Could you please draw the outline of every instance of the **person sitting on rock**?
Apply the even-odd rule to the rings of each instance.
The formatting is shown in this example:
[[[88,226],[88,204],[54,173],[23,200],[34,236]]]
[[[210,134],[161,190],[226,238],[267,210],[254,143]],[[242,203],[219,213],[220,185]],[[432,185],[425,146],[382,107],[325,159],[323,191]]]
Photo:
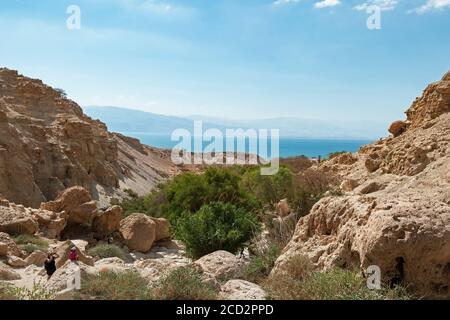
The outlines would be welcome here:
[[[69,254],[69,260],[72,262],[77,262],[78,260],[78,254],[77,249],[76,247],[72,247]]]
[[[52,252],[49,252],[47,258],[44,263],[44,267],[45,269],[49,280],[56,270],[56,263],[55,259],[59,257],[56,253]]]

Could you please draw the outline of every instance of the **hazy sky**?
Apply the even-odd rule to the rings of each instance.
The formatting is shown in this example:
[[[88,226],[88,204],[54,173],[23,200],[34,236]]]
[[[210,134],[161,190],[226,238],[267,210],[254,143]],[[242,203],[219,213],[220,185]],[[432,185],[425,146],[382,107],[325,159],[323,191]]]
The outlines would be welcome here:
[[[41,79],[53,86],[64,88],[72,99],[83,105],[109,105],[130,107],[162,114],[179,115],[199,114],[231,118],[299,117],[304,118],[374,120],[386,122],[403,117],[403,112],[422,91],[427,83],[437,80],[450,68],[450,0],[188,0],[0,0],[0,65],[19,70],[23,74]],[[375,2],[382,6],[381,30],[369,30],[366,25],[368,15],[364,8]],[[81,8],[81,30],[67,30],[67,7],[74,4]]]

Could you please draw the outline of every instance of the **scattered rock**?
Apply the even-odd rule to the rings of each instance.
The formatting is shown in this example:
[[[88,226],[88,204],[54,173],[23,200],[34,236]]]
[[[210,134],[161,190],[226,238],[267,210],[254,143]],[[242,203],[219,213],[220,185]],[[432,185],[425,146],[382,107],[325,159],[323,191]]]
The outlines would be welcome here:
[[[221,298],[227,300],[265,300],[267,297],[267,293],[259,286],[253,283],[243,280],[230,280],[224,284],[221,288],[220,295]]]
[[[350,192],[354,190],[358,185],[358,181],[353,179],[346,179],[341,183],[340,188],[341,190],[345,192]]]
[[[149,217],[144,214],[139,213],[135,213],[122,220],[120,223],[120,233],[126,245],[130,250],[134,250],[142,252],[146,252],[150,250],[156,238],[156,223]]]
[[[397,137],[406,131],[407,125],[404,121],[399,121],[396,121],[391,124],[388,130],[394,137]]]
[[[0,280],[8,281],[17,280],[21,279],[20,275],[8,266],[4,264],[4,263],[0,261]]]
[[[123,217],[123,209],[119,206],[116,205],[108,209],[103,212],[101,212],[94,218],[92,228],[94,232],[96,238],[102,239],[116,231],[120,229],[120,222]]]
[[[242,272],[242,264],[236,256],[229,252],[220,250],[222,251],[217,251],[202,257],[194,262],[194,265],[199,268],[202,272],[215,278],[219,280],[225,280],[235,278],[240,276]]]
[[[24,260],[18,257],[14,256],[8,256],[7,259],[7,264],[14,268],[23,268],[27,266],[28,266],[27,262]]]
[[[82,262],[74,263],[67,260],[63,265],[59,266],[46,285],[48,289],[58,291],[64,290],[68,288],[68,284],[74,280],[74,276],[78,270],[80,271],[81,281],[82,284],[84,279],[88,276],[97,274],[97,270],[93,267],[85,264]]]
[[[360,194],[369,194],[383,189],[384,187],[384,185],[376,181],[372,181],[367,183],[362,186],[361,187],[359,191]]]
[[[287,199],[282,199],[276,206],[276,212],[278,216],[283,217],[288,216],[291,212],[291,210]]]
[[[87,255],[75,245],[72,241],[68,240],[61,244],[54,250],[57,255],[59,256],[56,260],[56,265],[58,269],[68,261],[69,254],[72,247],[76,247],[78,255],[79,261],[85,264],[90,266],[94,266],[94,259],[91,257]]]
[[[6,233],[0,232],[0,257],[3,256],[8,256],[6,255],[13,256],[21,257],[23,256],[22,252],[11,237]]]

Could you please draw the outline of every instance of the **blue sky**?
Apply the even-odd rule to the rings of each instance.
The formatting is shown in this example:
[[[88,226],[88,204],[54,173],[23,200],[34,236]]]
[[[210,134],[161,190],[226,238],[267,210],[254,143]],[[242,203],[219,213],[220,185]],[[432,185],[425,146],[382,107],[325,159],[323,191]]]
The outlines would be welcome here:
[[[389,122],[403,117],[403,112],[428,83],[439,79],[450,67],[450,0],[166,0],[1,0],[0,7],[0,65],[19,70],[23,74],[41,79],[52,86],[64,88],[72,99],[83,105],[110,105],[130,107],[157,113],[176,115],[198,114],[230,118],[298,117],[340,121],[345,120]],[[381,30],[369,30],[366,26],[367,14],[364,8],[376,1],[382,8]],[[81,8],[81,30],[66,29],[67,7],[74,4]]]

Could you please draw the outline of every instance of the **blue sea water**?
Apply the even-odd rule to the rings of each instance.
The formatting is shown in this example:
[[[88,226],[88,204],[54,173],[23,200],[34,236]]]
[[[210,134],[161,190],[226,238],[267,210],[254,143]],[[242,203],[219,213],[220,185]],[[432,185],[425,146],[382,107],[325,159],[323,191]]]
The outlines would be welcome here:
[[[322,158],[327,156],[331,153],[344,151],[351,152],[356,152],[361,147],[372,142],[371,140],[355,140],[333,139],[314,139],[287,137],[280,137],[279,143],[280,157],[284,158],[303,155],[309,157],[316,157],[321,156]],[[138,139],[143,143],[154,147],[171,149],[177,145],[179,141],[171,141],[171,136],[144,133],[130,132],[121,132],[124,134]],[[246,150],[236,150],[240,152],[248,152],[249,150],[248,139],[247,141]],[[271,154],[271,142],[267,142],[268,148],[268,153]],[[198,147],[186,150],[191,151],[193,149],[197,152],[201,151]],[[209,143],[204,141],[203,148]],[[259,152],[260,156],[265,156]],[[216,150],[219,151],[228,151],[226,150]],[[191,146],[195,146],[193,142]]]

